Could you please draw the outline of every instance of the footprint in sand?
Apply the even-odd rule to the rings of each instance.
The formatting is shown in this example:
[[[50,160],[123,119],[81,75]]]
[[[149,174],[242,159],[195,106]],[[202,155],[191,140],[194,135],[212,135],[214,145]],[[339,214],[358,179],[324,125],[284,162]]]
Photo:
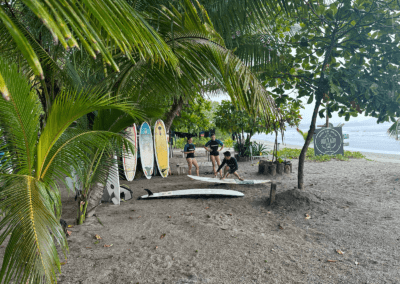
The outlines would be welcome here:
[[[150,256],[151,264],[152,268],[158,270],[166,270],[172,267],[173,263],[173,260],[171,256],[167,255],[166,256],[160,255],[152,255]]]

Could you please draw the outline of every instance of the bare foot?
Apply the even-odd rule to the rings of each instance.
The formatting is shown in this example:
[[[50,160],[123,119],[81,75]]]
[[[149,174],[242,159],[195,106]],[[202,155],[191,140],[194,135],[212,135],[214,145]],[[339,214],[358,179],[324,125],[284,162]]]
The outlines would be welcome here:
[[[222,180],[226,178],[224,177],[219,178]]]
[[[239,178],[240,181],[244,181],[244,179],[243,178]]]

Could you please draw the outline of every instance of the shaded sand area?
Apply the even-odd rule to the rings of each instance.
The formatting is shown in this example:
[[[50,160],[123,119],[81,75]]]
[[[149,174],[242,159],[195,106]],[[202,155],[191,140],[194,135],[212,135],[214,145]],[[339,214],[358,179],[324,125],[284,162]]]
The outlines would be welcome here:
[[[163,283],[167,284],[204,283],[400,283],[400,174],[399,164],[353,160],[348,161],[306,162],[305,173],[306,191],[301,192],[294,188],[297,184],[297,160],[293,160],[293,173],[281,179],[274,206],[267,206],[270,185],[222,185],[193,181],[186,176],[154,177],[150,180],[141,179],[125,183],[133,190],[134,198],[117,206],[109,204],[101,205],[96,211],[96,216],[89,218],[84,225],[70,228],[71,235],[68,239],[70,251],[67,262],[63,265],[59,283]],[[144,187],[156,192],[195,188],[213,188],[238,190],[246,195],[241,198],[181,198],[150,200],[136,200],[140,196],[146,194]],[[63,218],[72,225],[76,215],[76,205],[72,196],[68,197],[63,191]],[[257,173],[257,161],[239,163],[239,170],[246,179],[265,179]],[[201,167],[201,174],[211,171],[211,167]],[[172,164],[185,161],[181,158],[174,158]],[[94,239],[96,234],[101,235],[101,240]],[[312,219],[305,219],[305,214],[309,214]],[[4,254],[5,248],[1,248],[0,253]],[[345,254],[337,254],[339,249]],[[205,156],[198,159],[206,161]]]

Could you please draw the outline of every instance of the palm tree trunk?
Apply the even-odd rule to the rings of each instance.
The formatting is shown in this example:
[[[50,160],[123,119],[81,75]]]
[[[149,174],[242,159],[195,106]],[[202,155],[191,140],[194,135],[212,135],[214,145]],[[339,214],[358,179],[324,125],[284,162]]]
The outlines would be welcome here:
[[[85,221],[86,217],[92,217],[95,212],[95,210],[100,203],[103,195],[104,188],[104,184],[100,183],[97,183],[96,186],[92,187],[89,192],[88,196],[81,195],[79,199],[78,200],[78,207],[77,224],[80,225]]]
[[[174,102],[169,112],[167,113],[166,118],[164,121],[165,126],[166,130],[166,133],[169,133],[169,131],[174,119],[178,113],[182,110],[183,104],[183,100],[181,96],[179,99],[174,99]]]
[[[315,100],[317,101],[316,102],[312,118],[312,120],[305,143],[302,149],[301,153],[299,157],[298,178],[298,189],[302,190],[306,189],[304,187],[304,167],[305,157],[310,143],[312,139],[314,134],[316,121],[318,113],[319,108],[321,104],[321,99],[319,98]]]

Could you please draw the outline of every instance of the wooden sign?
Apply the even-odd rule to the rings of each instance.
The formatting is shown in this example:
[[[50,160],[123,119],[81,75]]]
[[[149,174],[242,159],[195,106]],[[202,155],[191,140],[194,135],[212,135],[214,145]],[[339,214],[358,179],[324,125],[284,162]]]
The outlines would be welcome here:
[[[321,128],[315,130],[314,139],[314,147],[315,155],[329,155],[344,154],[343,147],[342,127],[335,127],[331,128]]]

